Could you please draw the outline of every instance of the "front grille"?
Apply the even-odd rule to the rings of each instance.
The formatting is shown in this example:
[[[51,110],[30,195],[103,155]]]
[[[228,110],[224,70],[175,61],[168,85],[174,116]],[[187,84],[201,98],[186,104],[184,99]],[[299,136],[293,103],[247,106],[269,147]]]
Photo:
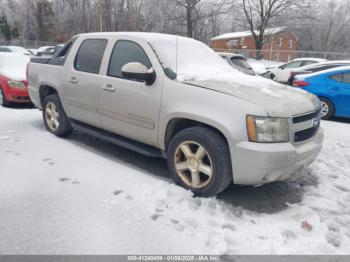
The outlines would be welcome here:
[[[308,140],[315,136],[319,130],[321,118],[320,117],[320,110],[314,112],[299,116],[297,116],[293,117],[292,122],[293,122],[294,142],[297,143],[303,142]]]
[[[311,139],[317,132],[319,127],[311,127],[313,128],[306,129],[295,133],[295,142],[302,142]]]
[[[293,118],[293,123],[295,124],[307,121],[315,118],[319,116],[320,114],[320,110],[319,109],[318,111],[308,114],[300,116],[297,116]]]

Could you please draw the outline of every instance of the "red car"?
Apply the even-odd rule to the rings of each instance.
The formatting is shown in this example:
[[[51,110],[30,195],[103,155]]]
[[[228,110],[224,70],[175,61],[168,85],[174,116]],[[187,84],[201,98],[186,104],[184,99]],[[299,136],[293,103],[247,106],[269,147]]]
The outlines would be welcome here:
[[[26,78],[26,68],[30,58],[21,54],[7,53],[0,53],[0,104],[4,106],[8,106],[12,103],[31,103],[28,92],[28,84]]]

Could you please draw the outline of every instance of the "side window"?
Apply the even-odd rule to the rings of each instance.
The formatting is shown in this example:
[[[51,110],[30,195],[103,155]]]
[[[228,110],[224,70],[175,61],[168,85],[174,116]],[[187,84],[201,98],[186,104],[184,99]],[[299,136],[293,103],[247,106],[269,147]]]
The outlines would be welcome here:
[[[336,67],[335,65],[329,65],[327,66],[322,66],[313,68],[309,71],[313,72],[317,72],[330,69]]]
[[[302,65],[302,61],[294,61],[296,62],[292,62],[280,67],[281,69],[285,69],[290,68],[288,69],[293,68],[297,68],[301,66]]]
[[[341,82],[342,82],[343,78],[343,74],[336,74],[329,77],[334,80],[336,81]]]
[[[309,61],[304,61],[302,65],[303,66],[311,65],[316,63],[317,62]]]
[[[87,72],[89,73],[98,74],[99,72],[104,53],[108,41],[105,39],[90,39],[82,42],[76,57],[74,66],[77,71]]]
[[[109,65],[108,72],[108,76],[120,78],[124,78],[122,75],[122,67],[127,64],[133,62],[137,62],[142,64],[149,69],[153,67],[147,55],[140,45],[137,44],[137,43],[125,40],[119,40],[115,45],[112,53]]]
[[[350,73],[345,73],[343,76],[343,82],[346,83],[350,83]]]

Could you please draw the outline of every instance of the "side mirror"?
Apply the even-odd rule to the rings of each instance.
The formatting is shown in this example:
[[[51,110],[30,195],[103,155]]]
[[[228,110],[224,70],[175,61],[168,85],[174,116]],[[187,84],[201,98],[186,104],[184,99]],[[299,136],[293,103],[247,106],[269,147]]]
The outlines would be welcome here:
[[[152,85],[155,82],[156,76],[155,72],[153,68],[149,69],[145,68],[147,67],[142,64],[137,62],[133,62],[127,64],[122,67],[122,75],[126,78],[144,82],[148,85]]]

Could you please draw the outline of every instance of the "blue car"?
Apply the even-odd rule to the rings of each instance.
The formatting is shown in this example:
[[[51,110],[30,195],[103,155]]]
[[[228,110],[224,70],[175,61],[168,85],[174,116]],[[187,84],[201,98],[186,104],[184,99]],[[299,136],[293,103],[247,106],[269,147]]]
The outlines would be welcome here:
[[[321,113],[322,119],[329,119],[334,116],[350,118],[350,66],[346,66],[342,67],[339,67],[311,74],[303,75],[297,75],[292,85],[314,94],[318,96],[321,101],[322,105],[322,111]]]

